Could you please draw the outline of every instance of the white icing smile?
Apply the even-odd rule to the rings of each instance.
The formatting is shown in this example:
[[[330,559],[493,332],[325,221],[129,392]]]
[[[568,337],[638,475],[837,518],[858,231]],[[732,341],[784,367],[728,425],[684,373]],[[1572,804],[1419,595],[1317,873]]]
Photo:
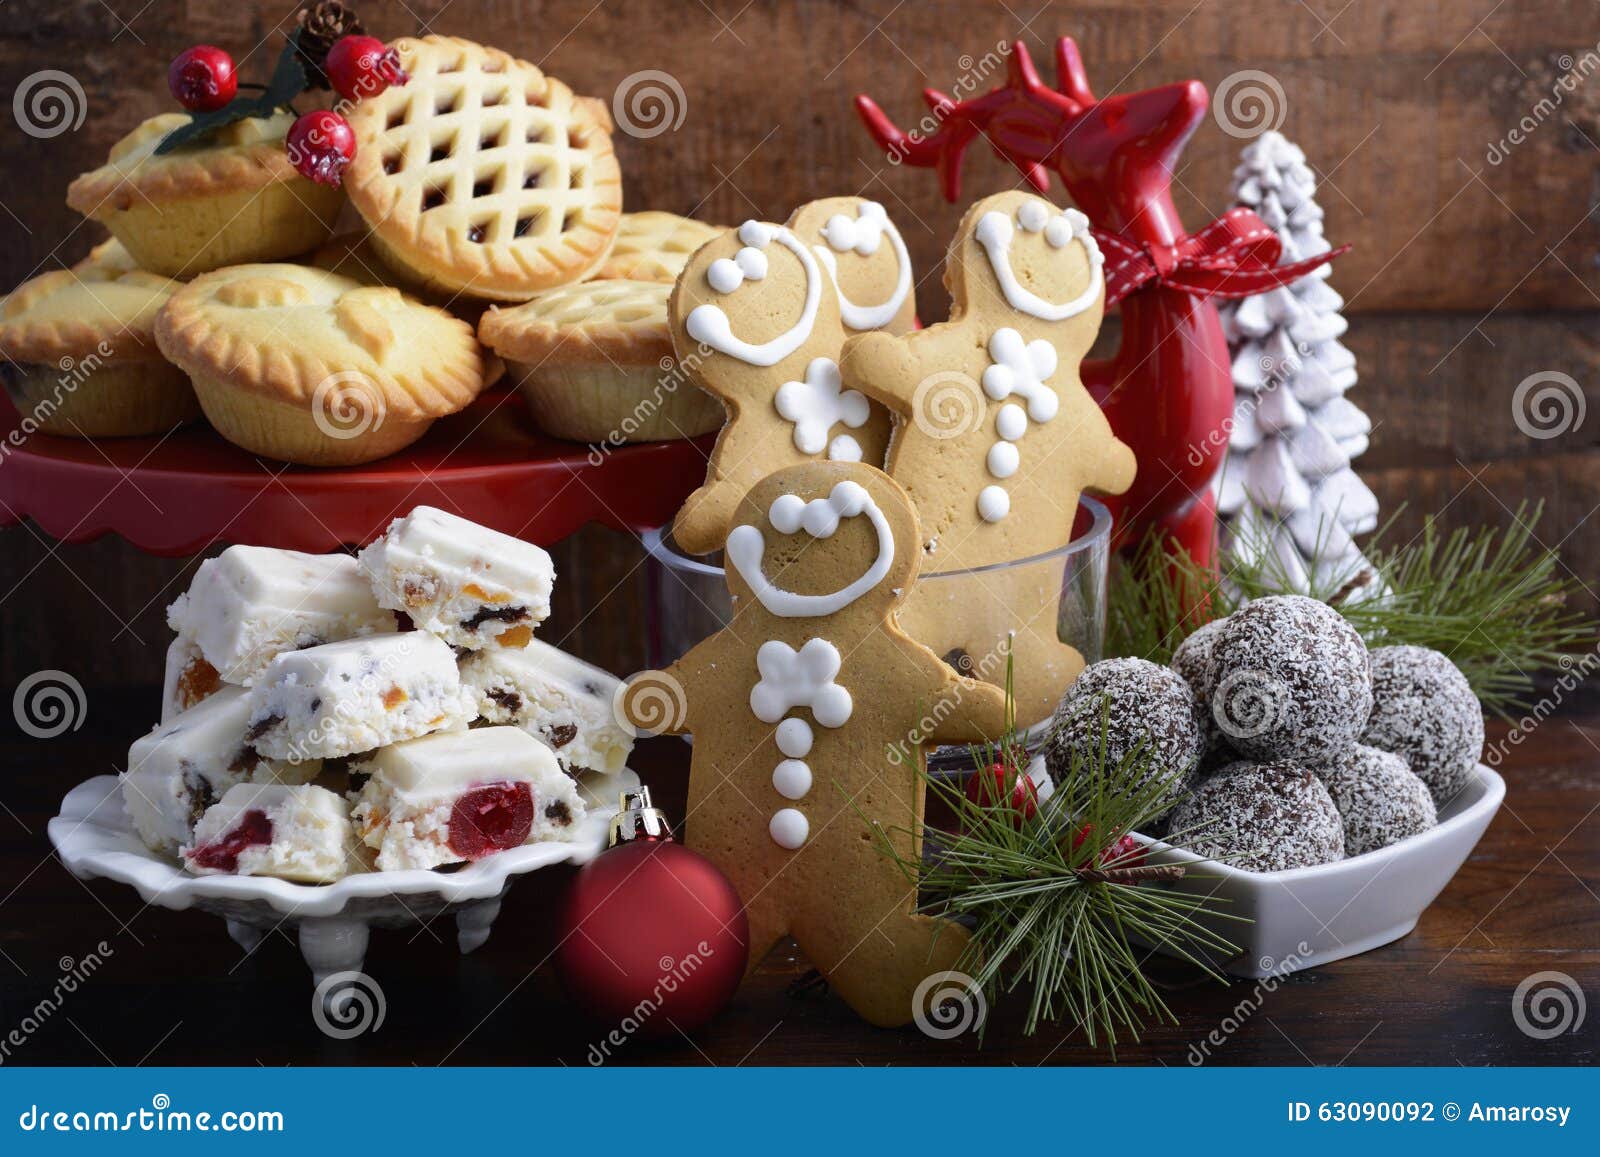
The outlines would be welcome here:
[[[816,259],[792,232],[782,227],[752,220],[743,224],[737,233],[744,246],[733,258],[719,258],[707,269],[706,280],[715,291],[727,295],[737,290],[745,280],[761,281],[769,271],[765,249],[775,242],[792,251],[800,261],[806,273],[806,296],[800,319],[790,329],[763,343],[751,344],[734,335],[728,315],[721,307],[707,302],[692,310],[684,325],[693,339],[748,364],[768,368],[794,352],[811,335],[820,301],[822,275]]]
[[[765,542],[761,529],[748,524],[735,527],[727,538],[725,551],[727,558],[765,608],[774,615],[787,618],[809,618],[830,615],[846,607],[884,580],[893,561],[895,547],[889,522],[863,486],[850,480],[836,484],[827,498],[806,502],[793,493],[778,496],[769,511],[769,523],[782,534],[792,534],[803,530],[818,540],[828,538],[837,530],[841,518],[866,515],[878,537],[878,554],[868,570],[849,584],[833,592],[809,595],[784,590],[771,583],[762,570]]]
[[[775,404],[780,415],[794,424],[794,443],[802,453],[815,455],[827,450],[830,460],[860,461],[862,456],[861,447],[854,437],[842,434],[829,443],[829,430],[838,423],[855,429],[863,426],[871,415],[868,399],[857,390],[843,390],[838,365],[829,358],[815,358],[807,366],[804,382],[786,382],[775,394]]]
[[[895,318],[910,293],[912,281],[911,262],[901,235],[880,203],[868,201],[861,203],[855,219],[839,213],[831,217],[820,232],[830,248],[816,247],[816,252],[832,277],[840,304],[841,316],[847,327],[859,331],[880,329]],[[884,235],[888,236],[897,261],[898,275],[896,286],[887,299],[876,305],[861,305],[848,298],[840,282],[834,250],[840,253],[853,252],[865,258],[876,253]]]
[[[1061,321],[1083,312],[1092,306],[1101,293],[1103,282],[1103,256],[1089,229],[1088,219],[1080,212],[1071,208],[1056,214],[1053,206],[1038,198],[1031,198],[1018,206],[1015,223],[1027,232],[1043,232],[1046,241],[1052,248],[1060,249],[1077,239],[1084,247],[1090,260],[1091,274],[1089,285],[1076,298],[1060,303],[1049,302],[1021,285],[1012,268],[1009,250],[1015,231],[1012,219],[1001,211],[987,211],[978,223],[975,234],[986,255],[1004,296],[1012,308],[1043,321]]]

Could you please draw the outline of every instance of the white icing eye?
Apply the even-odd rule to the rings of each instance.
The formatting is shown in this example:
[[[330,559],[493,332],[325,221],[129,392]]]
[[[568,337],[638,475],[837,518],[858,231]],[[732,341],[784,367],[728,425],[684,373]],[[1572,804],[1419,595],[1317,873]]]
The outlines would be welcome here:
[[[775,228],[762,222],[754,220],[748,220],[739,228],[738,235],[744,245],[760,248],[764,248],[772,242],[775,234]]]
[[[1071,243],[1074,236],[1072,225],[1069,219],[1063,215],[1052,219],[1045,229],[1045,236],[1047,241],[1052,247],[1061,248]]]
[[[1026,432],[1028,423],[1027,416],[1023,409],[1015,403],[1008,403],[1000,409],[996,419],[996,430],[1001,438],[1011,442],[1019,441]]]
[[[707,280],[713,289],[721,293],[732,293],[741,285],[746,275],[744,271],[734,259],[720,258],[712,262],[707,271]],[[741,254],[747,251],[742,249]]]
[[[806,504],[797,494],[783,494],[774,500],[769,510],[769,523],[782,534],[795,534],[801,527]]]
[[[744,278],[754,281],[762,280],[768,272],[768,261],[766,255],[759,249],[747,247],[739,250],[735,257],[734,262]]]
[[[988,452],[987,461],[988,471],[993,477],[1003,479],[1011,477],[1018,470],[1020,463],[1020,455],[1017,447],[1009,441],[1001,441],[993,444]]]
[[[998,522],[1009,513],[1010,505],[1009,495],[1002,487],[992,485],[984,488],[978,496],[977,506],[980,516],[987,522]]]
[[[1027,200],[1017,210],[1017,220],[1023,229],[1030,232],[1037,232],[1044,228],[1050,216],[1050,209],[1040,200]]]
[[[855,221],[842,214],[837,214],[829,218],[822,230],[822,236],[831,248],[839,252],[846,252],[855,245]]]

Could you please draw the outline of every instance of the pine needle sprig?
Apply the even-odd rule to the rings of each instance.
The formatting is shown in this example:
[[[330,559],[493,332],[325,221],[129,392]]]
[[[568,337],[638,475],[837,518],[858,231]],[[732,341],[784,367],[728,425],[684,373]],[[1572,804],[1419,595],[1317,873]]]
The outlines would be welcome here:
[[[1150,757],[1141,750],[1113,764],[1102,749],[1091,758],[1075,758],[1052,794],[1030,819],[1011,806],[973,801],[956,781],[924,775],[931,802],[955,819],[955,831],[872,827],[882,849],[926,898],[920,910],[969,923],[972,937],[955,966],[972,977],[992,1007],[1006,994],[1026,993],[1025,1033],[1031,1035],[1046,1021],[1079,1025],[1090,1044],[1114,1047],[1152,1021],[1176,1023],[1176,1018],[1143,970],[1144,962],[1157,946],[1226,983],[1213,962],[1233,957],[1240,950],[1214,929],[1219,920],[1244,919],[1221,911],[1222,900],[1161,886],[1185,874],[1179,864],[1137,864],[1144,852],[1103,861],[1102,854],[1123,836],[1146,826],[1171,800],[1160,778],[1146,775]],[[1002,762],[1009,776],[998,798],[1009,802],[1026,759]],[[917,844],[906,836],[920,837],[933,849],[927,858],[909,858],[902,849]]]
[[[1371,645],[1414,644],[1443,652],[1462,670],[1486,710],[1508,718],[1526,705],[1535,689],[1537,676],[1600,642],[1600,623],[1579,608],[1582,586],[1563,568],[1557,552],[1540,544],[1535,534],[1543,506],[1519,506],[1508,528],[1444,528],[1430,515],[1414,538],[1397,543],[1394,518],[1374,534],[1366,550],[1373,572],[1354,576],[1336,574],[1313,577],[1309,594],[1336,607]],[[1139,656],[1166,664],[1179,643],[1205,621],[1227,615],[1248,600],[1296,588],[1274,551],[1245,541],[1229,554],[1221,575],[1198,566],[1185,553],[1172,551],[1153,537],[1119,563],[1107,596],[1107,654]]]

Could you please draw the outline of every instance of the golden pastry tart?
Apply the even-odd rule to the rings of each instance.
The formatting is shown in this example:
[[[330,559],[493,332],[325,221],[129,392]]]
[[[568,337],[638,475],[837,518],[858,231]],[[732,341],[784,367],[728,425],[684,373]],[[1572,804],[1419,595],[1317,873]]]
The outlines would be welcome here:
[[[690,382],[675,362],[666,310],[672,284],[625,280],[595,280],[551,290],[518,307],[490,309],[479,323],[480,340],[505,360],[512,379],[518,381],[539,425],[554,436],[589,442],[620,443],[692,437],[719,428],[725,418],[721,403]]]
[[[444,311],[419,302],[390,287],[365,286],[353,279],[300,265],[260,264],[231,267],[201,276],[174,294],[158,316],[155,337],[163,353],[189,374],[207,417],[226,439],[263,456],[306,465],[348,465],[381,458],[417,440],[436,419],[464,408],[484,385],[484,357],[470,326]]]
[[[623,213],[613,251],[595,275],[600,278],[674,283],[694,251],[724,231],[720,227],[661,211]]]
[[[160,433],[200,415],[199,407],[185,374],[162,358],[153,336],[157,314],[181,283],[136,269],[82,264],[72,269],[50,272],[28,281],[0,301],[0,355],[6,359],[6,383],[24,420],[45,433],[82,437],[127,436]]]
[[[530,64],[465,40],[432,36],[393,43],[411,80],[358,103],[348,115],[357,139],[357,154],[342,178],[349,198],[370,227],[374,243],[387,261],[421,287],[503,301],[522,301],[541,291],[586,277],[605,259],[616,233],[621,209],[620,174],[610,138],[591,101],[578,100],[568,87]]]
[[[137,263],[122,243],[113,237],[93,247],[87,255],[70,268],[77,271],[93,270],[102,271],[129,272],[138,269]]]
[[[206,143],[157,157],[154,150],[166,135],[189,119],[188,114],[172,113],[150,118],[115,144],[106,165],[78,177],[69,188],[66,203],[75,210],[106,225],[142,268],[161,274],[189,277],[229,264],[286,258],[309,251],[327,238],[344,199],[343,191],[309,181],[294,170],[283,143],[294,117],[286,111],[270,118],[250,118],[221,129]]]

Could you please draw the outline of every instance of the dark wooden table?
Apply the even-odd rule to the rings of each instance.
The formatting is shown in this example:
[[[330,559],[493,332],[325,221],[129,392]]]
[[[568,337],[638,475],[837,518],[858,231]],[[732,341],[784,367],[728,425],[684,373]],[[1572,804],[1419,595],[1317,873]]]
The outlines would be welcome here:
[[[110,951],[97,971],[5,1057],[8,1064],[220,1065],[391,1064],[586,1064],[602,1031],[576,1015],[546,968],[553,899],[562,891],[565,869],[542,872],[513,886],[487,946],[459,957],[448,918],[424,930],[375,931],[365,966],[385,991],[387,1017],[379,1030],[349,1041],[330,1040],[312,1023],[310,978],[289,933],[276,933],[247,959],[214,916],[144,906],[132,889],[103,881],[79,883],[53,858],[43,829],[66,789],[88,775],[112,772],[153,711],[155,693],[91,693],[88,724],[69,739],[48,742],[0,734],[0,822],[7,834],[0,851],[0,1040],[53,991],[62,971],[105,941]],[[1270,992],[1242,981],[1224,988],[1168,963],[1154,968],[1182,1025],[1156,1027],[1118,1053],[1124,1063],[1188,1065],[1214,1028],[1227,1037],[1208,1064],[1592,1064],[1600,1051],[1600,1009],[1575,1031],[1543,1042],[1523,1034],[1512,1019],[1511,995],[1523,978],[1540,971],[1565,972],[1595,1000],[1600,985],[1600,718],[1553,718],[1532,734],[1506,769],[1507,802],[1468,863],[1404,941],[1290,978]],[[870,1029],[826,991],[792,991],[809,967],[791,945],[780,946],[746,983],[726,1012],[693,1039],[622,1047],[614,1064],[1094,1064],[1109,1060],[1069,1025],[1022,1036],[1019,1008],[1003,1005],[992,1015],[987,1039],[931,1040],[915,1030]],[[688,753],[676,739],[644,743],[637,764],[676,815],[681,812]]]

